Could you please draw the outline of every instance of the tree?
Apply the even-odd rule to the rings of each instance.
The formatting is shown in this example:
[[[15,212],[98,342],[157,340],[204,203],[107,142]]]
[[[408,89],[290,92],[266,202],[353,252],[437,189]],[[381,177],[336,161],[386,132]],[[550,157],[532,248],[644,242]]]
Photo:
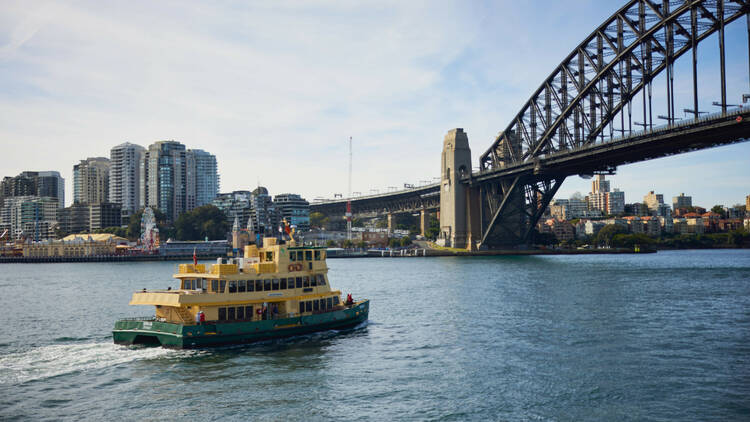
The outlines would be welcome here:
[[[175,237],[179,240],[202,240],[206,238],[213,240],[226,239],[228,233],[230,229],[226,216],[220,209],[213,205],[205,205],[181,214],[175,223]]]
[[[437,239],[440,232],[439,221],[435,216],[430,216],[429,227],[424,234],[426,238],[433,240]]]
[[[361,249],[365,249],[367,246],[367,244],[363,241],[359,241],[356,246]]]
[[[343,248],[348,249],[349,249],[353,248],[354,244],[351,239],[345,239],[343,243]]]
[[[94,230],[94,233],[106,233],[113,234],[116,236],[122,237],[126,237],[127,235],[127,230],[126,228],[118,227],[105,227],[107,228],[102,228]]]
[[[603,245],[610,246],[612,241],[613,237],[618,234],[627,234],[628,232],[627,228],[617,224],[610,224],[605,226],[600,230],[595,239],[595,243],[598,245]]]
[[[389,241],[389,247],[392,248],[397,248],[400,246],[400,242],[399,239],[395,238],[391,238]]]
[[[331,240],[328,240],[326,244],[326,245],[328,248],[332,248],[336,247],[336,245],[335,241]]]
[[[409,246],[412,242],[410,237],[409,236],[405,236],[401,238],[399,242],[400,246],[403,247]]]
[[[329,218],[320,212],[311,212],[310,215],[310,226],[317,228],[323,228],[329,223]]]
[[[718,214],[720,214],[721,218],[726,218],[726,210],[720,205],[715,205],[711,208],[711,212]]]

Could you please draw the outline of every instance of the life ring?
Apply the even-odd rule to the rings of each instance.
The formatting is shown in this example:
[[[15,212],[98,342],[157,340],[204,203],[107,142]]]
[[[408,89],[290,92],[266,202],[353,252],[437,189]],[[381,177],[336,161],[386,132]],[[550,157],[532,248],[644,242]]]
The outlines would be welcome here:
[[[296,271],[301,271],[302,269],[303,268],[301,263],[297,263],[296,266]]]
[[[288,268],[288,272],[290,272],[294,271],[296,266],[294,265],[296,264],[289,264]]]
[[[742,116],[737,116],[736,121],[737,122],[739,123],[742,122],[743,119]]]

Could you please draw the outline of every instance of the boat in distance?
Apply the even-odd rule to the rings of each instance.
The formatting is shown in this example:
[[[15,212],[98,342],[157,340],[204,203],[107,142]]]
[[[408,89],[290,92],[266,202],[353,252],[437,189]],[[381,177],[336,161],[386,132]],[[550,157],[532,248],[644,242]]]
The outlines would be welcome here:
[[[145,290],[133,293],[130,305],[155,305],[154,317],[121,319],[114,324],[113,337],[115,344],[133,345],[141,344],[180,349],[246,343],[305,334],[318,331],[351,328],[367,320],[369,311],[369,300],[354,301],[349,294],[346,300],[342,300],[340,291],[330,289],[325,247],[296,246],[294,240],[283,245],[275,238],[264,238],[262,247],[250,245],[244,247],[244,257],[220,258],[209,268],[193,259],[193,264],[180,264],[174,278],[179,280],[179,288],[164,290]]]

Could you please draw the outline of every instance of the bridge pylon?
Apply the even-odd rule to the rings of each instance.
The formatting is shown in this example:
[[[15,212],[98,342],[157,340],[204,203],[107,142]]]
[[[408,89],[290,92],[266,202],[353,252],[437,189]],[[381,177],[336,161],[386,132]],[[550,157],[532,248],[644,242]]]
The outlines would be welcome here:
[[[440,213],[440,233],[437,241],[439,245],[457,248],[467,248],[467,230],[468,226],[467,215],[467,186],[461,183],[461,179],[470,175],[471,171],[471,154],[467,135],[461,127],[449,131],[444,138],[443,149],[441,157]]]

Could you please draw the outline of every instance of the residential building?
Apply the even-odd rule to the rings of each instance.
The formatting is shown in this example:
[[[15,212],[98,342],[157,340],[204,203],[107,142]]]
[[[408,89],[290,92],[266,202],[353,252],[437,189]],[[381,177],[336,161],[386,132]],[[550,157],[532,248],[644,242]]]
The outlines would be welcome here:
[[[74,202],[89,204],[96,204],[108,201],[109,195],[109,187],[110,159],[103,157],[92,157],[85,160],[81,160],[79,164],[74,165],[73,172]]]
[[[617,215],[624,214],[625,208],[625,193],[616,188],[612,191],[607,193],[607,197],[606,206],[607,214],[613,215]]]
[[[213,199],[212,204],[224,212],[230,225],[233,224],[235,217],[238,219],[241,225],[246,225],[251,218],[253,214],[250,200],[252,195],[250,191],[234,191],[230,193],[222,193],[218,195]]]
[[[140,174],[140,164],[142,157],[146,150],[144,147],[127,142],[111,148],[110,153],[109,198],[109,202],[117,203],[121,205],[122,219],[126,219],[140,209],[141,205],[139,192]]]
[[[592,193],[605,192],[610,192],[610,182],[605,180],[605,175],[595,175],[592,181]]]
[[[64,195],[64,180],[57,171],[25,171],[15,177],[5,177],[0,184],[0,200],[9,197],[15,197],[30,196],[55,198],[58,208],[64,207],[65,200]]]
[[[4,198],[4,205],[0,211],[0,222],[4,227],[8,227],[13,238],[18,238],[22,237],[35,240],[41,240],[54,237],[54,231],[57,226],[58,199],[51,197],[25,196],[12,197]]]
[[[103,202],[101,203],[89,205],[89,231],[110,227],[120,227],[122,223],[121,214],[121,204],[108,202]]]
[[[702,234],[705,232],[705,228],[702,217],[687,217],[685,218],[687,226],[687,232],[691,234]]]
[[[660,223],[663,232],[666,233],[674,233],[674,229],[673,218],[670,216],[666,217],[657,217]]]
[[[275,234],[280,221],[279,215],[272,199],[265,187],[257,187],[251,194],[250,202],[252,210],[252,214],[251,218],[253,222],[253,226],[256,232],[261,235],[271,235]]]
[[[680,195],[672,198],[672,202],[673,210],[677,210],[679,208],[688,208],[692,207],[692,196],[686,196],[682,192]]]
[[[601,221],[587,220],[585,224],[585,234],[590,236],[594,236],[607,224]]]
[[[310,220],[309,216],[310,212],[310,207],[309,202],[297,194],[285,193],[274,196],[273,203],[280,214],[281,218],[285,219],[290,225],[294,225],[298,231],[307,231],[310,227]]]
[[[83,203],[74,203],[69,207],[58,210],[58,221],[60,230],[66,234],[74,234],[78,233],[89,232],[90,218],[90,206]]]
[[[198,149],[191,149],[187,151],[188,163],[188,171],[194,171],[195,185],[194,204],[188,204],[188,210],[205,205],[210,204],[219,192],[219,178],[216,157],[208,152]]]
[[[209,204],[216,196],[218,192],[218,176],[215,157],[201,150],[187,150],[183,144],[173,141],[156,141],[143,154],[140,165],[139,200],[141,207],[151,206],[157,208],[163,212],[170,221],[175,221],[180,214],[191,210],[199,206]]]
[[[663,194],[655,194],[654,191],[650,191],[649,194],[644,196],[644,202],[652,215],[658,215],[659,209],[659,204],[664,204],[663,199]]]

